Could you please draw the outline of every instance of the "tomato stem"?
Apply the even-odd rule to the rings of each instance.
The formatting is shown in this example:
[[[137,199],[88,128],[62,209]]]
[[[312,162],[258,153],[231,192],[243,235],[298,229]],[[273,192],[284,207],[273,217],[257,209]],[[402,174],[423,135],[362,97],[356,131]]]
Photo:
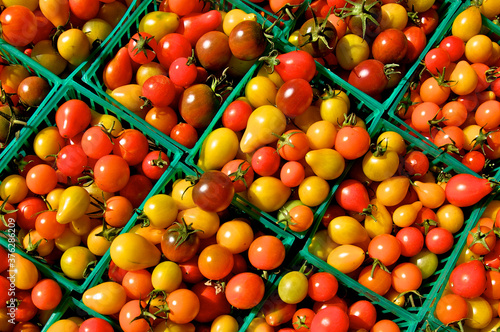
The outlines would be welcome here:
[[[30,255],[33,255],[36,251],[40,244],[41,244],[42,240],[46,240],[44,241],[47,242],[49,241],[45,239],[41,239],[39,240],[35,243],[32,242],[31,236],[31,232],[28,232],[27,237],[28,235],[28,244],[25,249],[25,252]]]
[[[10,195],[6,197],[6,198],[2,203],[0,206],[0,218],[4,226],[9,227],[9,226],[6,220],[5,219],[5,215],[16,212],[19,210],[17,209],[11,210],[7,210],[5,207],[8,202]]]
[[[345,19],[351,16],[356,16],[361,19],[362,27],[362,36],[363,40],[365,37],[367,26],[367,20],[369,20],[378,27],[380,25],[374,16],[370,11],[373,7],[381,3],[378,1],[374,1],[367,5],[365,0],[361,0],[361,2],[357,2],[350,0],[346,0],[346,4],[341,9],[339,16],[340,18]]]
[[[174,232],[178,233],[177,239],[176,239],[175,243],[175,247],[176,249],[186,241],[191,235],[196,233],[199,232],[203,232],[203,230],[199,229],[194,229],[191,224],[187,225],[185,219],[181,218],[182,223],[176,222],[175,221],[175,225],[177,225],[177,227],[173,227],[168,229],[168,233],[174,233]]]
[[[246,161],[242,161],[238,166],[237,170],[236,171],[231,173],[227,176],[231,177],[229,178],[234,177],[232,180],[233,183],[239,181],[237,180],[241,180],[247,189],[248,187],[248,185],[246,181],[245,176],[248,172],[250,169],[250,167],[248,167],[244,170],[243,171],[243,166],[247,163]]]
[[[302,37],[308,37],[303,39],[306,40],[298,47],[301,48],[307,44],[318,43],[320,41],[329,49],[335,48],[330,46],[330,42],[327,40],[328,36],[327,37],[326,32],[335,32],[336,36],[336,30],[330,26],[329,28],[327,25],[329,22],[327,18],[330,14],[333,8],[334,7],[330,7],[326,16],[322,20],[320,24],[314,11],[311,10],[314,23],[310,31],[302,35]]]
[[[83,272],[83,278],[87,278],[91,273],[96,266],[97,264],[97,260],[92,260],[94,261],[89,262],[85,268]]]

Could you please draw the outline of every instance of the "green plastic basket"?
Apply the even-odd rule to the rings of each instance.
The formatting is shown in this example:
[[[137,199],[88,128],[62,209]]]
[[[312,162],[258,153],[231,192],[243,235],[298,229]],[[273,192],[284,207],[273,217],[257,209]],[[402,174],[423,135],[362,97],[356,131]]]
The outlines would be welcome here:
[[[452,249],[446,253],[438,256],[439,261],[437,269],[434,275],[424,280],[421,286],[418,290],[423,297],[420,302],[417,298],[414,307],[401,308],[387,299],[377,294],[346,275],[340,272],[318,257],[315,256],[308,251],[314,234],[321,229],[321,223],[315,224],[315,228],[311,231],[310,235],[301,251],[305,258],[314,265],[330,272],[336,276],[350,287],[356,290],[373,301],[380,303],[383,307],[392,312],[399,317],[404,317],[408,320],[415,320],[419,322],[426,316],[432,301],[434,300],[437,290],[442,285],[442,280],[448,277],[449,267],[450,261],[455,261],[460,253],[461,249],[460,242],[464,234],[468,232],[478,217],[481,210],[480,207],[471,207],[467,208],[463,208],[465,220],[461,230],[454,234],[454,244]],[[396,126],[383,119],[379,123],[376,133],[391,131],[398,132],[405,140],[409,149],[421,151],[428,156],[431,167],[436,167],[447,173],[455,174],[455,170],[444,162],[443,157],[439,152],[427,149],[427,145],[423,142],[416,139],[408,133],[401,130]],[[328,206],[332,203],[333,202],[328,202]]]
[[[164,152],[169,158],[171,162],[169,168],[153,186],[152,192],[157,191],[162,184],[164,179],[168,177],[180,160],[182,155],[181,151],[174,146],[164,141],[162,137],[158,137],[153,133],[151,133],[139,123],[135,123],[135,121],[115,107],[79,85],[75,83],[64,86],[54,95],[45,111],[41,116],[37,118],[32,128],[22,133],[19,139],[5,157],[0,162],[0,173],[2,178],[17,171],[14,160],[25,155],[33,153],[31,144],[37,133],[43,128],[55,125],[54,115],[58,107],[68,100],[77,99],[84,101],[94,110],[100,113],[113,115],[117,117],[125,128],[134,128],[144,133],[152,145],[156,146]],[[88,278],[79,281],[70,279],[54,269],[42,262],[30,257],[31,261],[36,261],[44,266],[46,271],[64,287],[73,291],[81,293],[87,288],[93,278],[93,275],[97,273],[97,269],[93,270]],[[133,223],[132,218],[129,223]]]
[[[273,235],[280,239],[284,245],[287,255],[292,252],[295,238],[275,225],[259,216],[251,211],[246,211],[241,208],[235,198],[229,208],[231,218],[236,218],[240,217],[248,219],[250,221],[255,233],[260,232],[264,234]],[[181,162],[179,162],[175,168],[161,184],[151,195],[162,193],[169,194],[172,189],[172,185],[176,180],[184,178],[187,175],[195,175],[193,168]],[[89,285],[90,288],[108,280],[107,272],[111,259],[109,249],[98,263],[95,269],[97,271]],[[232,314],[237,319],[240,326],[239,331],[244,332],[250,323],[252,318],[257,314],[259,306],[249,310],[235,310]],[[271,288],[278,275],[269,270],[266,281],[266,293]],[[132,222],[127,225],[122,232],[129,232],[133,226],[141,223],[137,220],[138,212],[132,217]],[[259,271],[254,269],[248,270],[259,274]],[[285,266],[286,260],[283,264]]]
[[[427,52],[435,42],[441,38],[445,32],[452,24],[452,20],[455,16],[461,2],[452,0],[443,0],[438,10],[440,23],[434,32],[429,36],[427,36],[427,42],[426,46],[421,54],[413,64],[408,64],[405,75],[401,80],[396,87],[383,93],[381,100],[377,100],[358,89],[353,86],[332,71],[332,77],[335,77],[335,81],[339,82],[343,88],[350,91],[355,96],[367,105],[367,107],[373,110],[377,110],[382,112],[386,112],[397,98],[401,90],[410,79],[421,61]],[[284,45],[285,48],[288,52],[297,48],[288,42],[289,35],[281,36],[280,40]]]
[[[458,260],[463,249],[466,245],[467,237],[470,231],[474,229],[485,211],[489,203],[495,199],[495,196],[490,196],[477,204],[474,208],[470,219],[471,221],[465,225],[465,227],[455,244],[453,251],[446,263],[442,271],[426,302],[426,311],[424,316],[428,321],[433,322],[436,327],[440,325],[440,330],[457,331],[450,327],[446,327],[434,316],[438,300],[441,298],[446,287],[450,276]]]
[[[138,31],[140,20],[147,14],[158,10],[158,3],[154,0],[146,0],[138,7],[127,22],[125,22],[119,33],[114,36],[100,55],[89,67],[82,79],[84,83],[88,85],[90,89],[92,89],[103,98],[109,100],[115,105],[119,106],[124,112],[128,114],[137,121],[144,123],[148,130],[164,137],[172,143],[187,153],[189,153],[194,149],[189,149],[165,135],[135,114],[131,112],[109,95],[106,91],[107,90],[102,78],[103,70],[108,61],[113,57],[120,48],[127,44],[133,34]],[[222,9],[234,8],[241,4],[237,1],[229,0],[231,1],[222,1],[218,2]],[[199,137],[208,130],[206,129],[200,129]],[[238,78],[233,79],[233,86],[236,86]],[[182,117],[177,113],[179,121],[182,121]],[[249,9],[243,6],[243,10]]]
[[[84,319],[92,318],[94,317],[102,319],[110,323],[115,331],[119,331],[119,326],[113,321],[107,317],[100,314],[91,309],[86,306],[81,302],[70,296],[65,298],[60,306],[56,309],[42,329],[42,332],[46,332],[55,322],[75,316]]]
[[[199,158],[199,155],[204,141],[211,132],[216,129],[222,127],[222,115],[229,104],[237,98],[244,95],[246,83],[254,77],[263,63],[259,61],[257,61],[239,83],[221,107],[219,111],[191,151],[187,154],[186,161],[189,164],[196,165]],[[354,113],[365,121],[369,133],[371,134],[376,130],[378,122],[382,119],[382,112],[380,111],[368,108],[366,104],[359,99],[349,90],[345,90],[344,92],[349,96],[351,106],[350,113]],[[317,74],[311,82],[314,86],[323,87],[329,86],[333,88],[342,86],[338,79],[327,69],[318,63],[316,63]],[[238,201],[242,204],[241,208],[257,213],[267,219],[277,224],[277,216],[276,212],[272,213],[263,212],[253,205],[240,195],[236,195],[239,197]],[[336,185],[343,176],[338,179],[329,181],[331,190],[323,203],[313,208],[316,223],[324,213],[327,207],[327,203],[331,198]],[[302,232],[295,232],[288,229],[286,230],[298,238],[304,238],[309,232],[309,230]],[[350,163],[346,162],[346,169],[344,175],[349,168]]]
[[[419,322],[416,317],[410,315],[403,310],[397,310],[391,307],[388,307],[386,302],[372,296],[363,288],[359,288],[353,280],[338,272],[329,268],[320,261],[306,250],[300,250],[289,265],[287,271],[284,271],[274,285],[275,291],[278,286],[280,280],[288,271],[298,271],[305,263],[307,268],[305,272],[310,274],[318,272],[326,272],[330,273],[336,277],[339,284],[337,295],[345,300],[348,305],[359,300],[368,300],[377,308],[377,320],[386,319],[393,321],[398,324],[402,332],[410,332],[417,331],[416,328]],[[305,303],[305,307],[310,307],[312,301],[306,296]],[[299,302],[298,308],[303,306]],[[274,296],[280,296],[275,293]]]
[[[401,102],[404,96],[409,91],[411,82],[418,81],[418,76],[423,67],[420,63],[412,75],[408,77],[395,99],[388,112],[389,117],[393,122],[397,122],[399,127],[411,133],[415,137],[427,144],[427,149],[438,151],[443,155],[443,158],[447,164],[454,168],[457,172],[464,173],[468,173],[479,177],[482,175],[476,173],[449,154],[447,153],[410,126],[401,118],[397,114]],[[455,17],[470,5],[470,0],[460,4],[459,9],[448,23],[444,32],[439,39],[435,39],[432,47],[436,47],[443,38],[451,34],[451,25]],[[500,27],[495,24],[490,20],[483,16],[482,17],[483,27],[486,27],[490,32],[500,36]],[[497,164],[491,172],[496,175],[500,170],[500,168]],[[428,48],[424,54],[423,52],[422,60],[426,53],[432,48]]]
[[[42,76],[53,82],[72,81],[76,78],[79,78],[86,70],[86,69],[101,52],[106,45],[121,28],[121,27],[127,20],[137,5],[142,0],[133,0],[124,15],[104,41],[100,44],[92,49],[88,58],[75,68],[68,66],[60,76],[55,75],[36,61],[2,39],[0,39],[0,50],[4,56],[10,59],[15,59],[19,62],[25,64],[34,69],[38,72],[42,73]]]

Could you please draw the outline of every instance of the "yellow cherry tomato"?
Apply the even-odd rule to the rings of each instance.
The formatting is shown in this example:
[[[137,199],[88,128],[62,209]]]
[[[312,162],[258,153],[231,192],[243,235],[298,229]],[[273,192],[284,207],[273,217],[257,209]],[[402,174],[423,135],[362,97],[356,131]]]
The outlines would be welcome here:
[[[172,196],[165,194],[156,194],[147,199],[143,207],[143,213],[147,219],[146,219],[152,227],[161,229],[169,227],[177,218],[178,208],[176,202]]]
[[[79,327],[77,323],[70,319],[62,319],[53,323],[46,331],[49,332],[77,332],[79,331]]]
[[[330,186],[328,182],[324,179],[316,175],[312,175],[305,178],[301,183],[298,188],[298,192],[299,200],[304,204],[310,207],[314,207],[320,205],[327,198],[330,191]]]
[[[230,10],[229,10],[224,17],[222,25],[223,25],[223,32],[228,36],[229,36],[234,27],[241,22],[247,20],[255,21],[257,20],[257,16],[255,14],[251,13],[247,13],[244,11],[240,9],[235,8]]]
[[[157,11],[153,11],[148,13],[142,17],[139,23],[139,32],[145,32],[150,34],[159,42],[163,36],[176,31],[178,27],[180,22],[180,18],[177,14],[172,12]]]
[[[85,33],[81,30],[76,28],[72,28],[65,31],[58,37],[57,44],[57,49],[60,55],[73,66],[78,66],[87,59],[90,54],[91,45]]]
[[[476,329],[480,329],[484,328],[490,324],[492,317],[492,310],[490,305],[482,296],[471,299],[466,299],[467,304],[468,308],[468,313],[466,318],[464,321],[465,326]]]
[[[382,13],[380,25],[381,31],[391,28],[395,29],[402,30],[406,27],[408,20],[408,15],[407,11],[405,7],[398,3],[386,3],[381,6]]]
[[[74,246],[66,250],[61,257],[60,262],[62,272],[68,277],[72,279],[79,280],[83,279],[87,276],[85,274],[89,272],[88,267],[91,263],[95,263],[96,257],[87,247],[79,246]]]
[[[156,265],[151,275],[151,279],[154,289],[164,290],[167,294],[179,288],[182,282],[182,271],[178,264],[174,262],[170,261],[164,261]]]
[[[390,234],[393,229],[393,224],[392,217],[386,206],[384,206],[378,198],[373,198],[370,202],[372,207],[371,214],[365,216],[364,221],[364,226],[370,238],[373,238],[378,235],[383,234]]]
[[[176,203],[179,210],[182,210],[195,207],[197,205],[193,202],[192,195],[193,187],[190,181],[186,179],[182,178],[183,179],[178,179],[174,182],[172,186],[172,190],[170,194]]]
[[[439,227],[445,228],[453,234],[457,233],[462,227],[464,223],[465,219],[464,214],[462,209],[452,204],[445,204],[439,208],[436,212],[436,221]]]
[[[35,61],[40,64],[55,75],[60,75],[67,67],[68,63],[58,52],[54,47],[51,40],[42,40],[35,44],[32,50],[30,57]]]
[[[215,212],[211,212],[203,210],[197,206],[195,207],[179,211],[177,217],[177,221],[181,223],[183,218],[187,225],[191,225],[195,229],[202,230],[196,234],[201,239],[206,239],[211,237],[216,234],[219,229],[220,224],[220,220],[219,215]]]
[[[261,106],[268,105],[275,105],[275,100],[278,89],[274,83],[270,78],[263,76],[256,76],[248,81],[245,87],[245,95],[248,99],[253,108],[257,108]]]
[[[104,226],[100,225],[91,230],[88,235],[86,244],[88,248],[94,255],[99,256],[103,256],[109,248],[111,244],[111,241],[103,235],[97,235],[104,231],[103,227]]]
[[[377,137],[377,144],[381,143],[380,144],[388,150],[395,151],[398,155],[403,156],[406,152],[406,143],[400,134],[396,132],[392,131],[385,131]]]
[[[486,63],[492,55],[493,49],[492,42],[490,38],[485,35],[479,34],[472,37],[466,42],[465,47],[465,56],[470,63]]]
[[[29,190],[28,189],[25,178],[20,175],[16,174],[12,174],[4,178],[0,184],[0,196],[3,201],[7,201],[8,203],[15,204],[21,202],[27,195]]]
[[[347,70],[351,70],[357,65],[368,58],[370,54],[370,47],[368,43],[361,37],[357,35],[353,34],[346,34],[338,41],[336,46],[335,53],[339,64],[343,69]]]
[[[325,120],[321,120],[314,123],[307,129],[306,134],[309,140],[309,144],[311,149],[316,150],[316,149],[329,148],[329,149],[334,147],[335,139],[337,132],[337,130],[334,124],[330,122]]]

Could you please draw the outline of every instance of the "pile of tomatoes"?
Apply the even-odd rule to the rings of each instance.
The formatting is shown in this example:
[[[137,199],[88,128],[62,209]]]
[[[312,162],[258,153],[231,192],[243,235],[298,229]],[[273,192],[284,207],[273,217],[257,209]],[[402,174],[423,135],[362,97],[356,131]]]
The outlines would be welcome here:
[[[394,112],[406,128],[410,128],[431,145],[447,153],[478,174],[487,174],[488,162],[494,165],[500,154],[499,146],[500,104],[498,100],[500,93],[500,73],[497,68],[500,63],[500,47],[494,26],[489,27],[493,30],[486,34],[480,32],[488,27],[482,25],[480,8],[470,6],[457,15],[450,30],[450,34],[439,41],[439,45],[431,49],[424,58],[424,66]]]
[[[185,149],[193,148],[199,137],[208,126],[229,93],[267,47],[268,41],[264,29],[255,14],[249,14],[240,9],[234,8],[224,11],[211,8],[203,2],[196,1],[182,2],[163,2],[159,5],[153,1],[143,3],[136,13],[138,25],[133,20],[128,31],[123,32],[120,38],[98,61],[84,79],[101,87],[116,101],[164,135],[169,137]]]
[[[41,1],[35,0],[24,1],[8,0],[2,3],[5,7],[0,16],[0,22],[2,26],[2,39],[11,45],[21,49],[27,55],[54,74],[63,76],[65,72],[70,73],[88,58],[93,50],[110,35],[127,12],[132,1],[103,1],[95,0],[89,1],[67,0],[60,1],[48,0]]]
[[[66,87],[66,93],[47,116],[46,127],[40,127],[27,138],[18,157],[6,167],[10,174],[3,174],[0,191],[3,219],[13,218],[16,225],[15,234],[19,242],[19,249],[37,257],[62,273],[61,279],[74,287],[84,282],[99,258],[107,252],[113,238],[119,233],[152,190],[157,181],[170,169],[170,162],[173,152],[158,146],[146,134],[135,128],[127,128],[130,123],[125,119],[103,111],[103,107],[85,95]],[[8,224],[2,224],[2,230],[6,232]]]
[[[0,328],[3,331],[11,331],[15,325],[20,331],[27,330],[32,330],[37,327],[37,323],[45,324],[54,310],[62,301],[63,295],[66,291],[53,279],[48,278],[40,273],[36,266],[28,259],[17,253],[12,253],[0,246],[0,268],[1,272],[0,279],[1,288],[0,297],[0,315],[2,316]]]

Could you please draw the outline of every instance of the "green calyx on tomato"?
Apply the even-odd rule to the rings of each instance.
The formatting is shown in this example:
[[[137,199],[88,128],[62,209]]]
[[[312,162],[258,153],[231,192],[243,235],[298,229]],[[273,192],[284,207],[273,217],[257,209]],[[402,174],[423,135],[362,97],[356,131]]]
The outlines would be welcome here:
[[[487,236],[494,230],[492,229],[485,233],[481,230],[481,226],[478,222],[476,231],[471,231],[468,233],[472,235],[472,240],[468,247],[469,249],[475,245],[476,244],[481,244],[488,252],[494,249],[489,247],[486,241]]]
[[[31,232],[27,232],[29,233],[26,235],[28,238],[28,244],[25,248],[25,252],[28,254],[36,254],[36,252],[38,248],[42,241],[43,240],[48,241],[45,239],[40,239],[35,243],[34,244],[31,238]]]
[[[121,231],[123,228],[112,227],[108,227],[106,222],[103,222],[103,224],[102,231],[94,235],[96,236],[100,236],[105,238],[106,240],[111,241],[118,236]]]
[[[304,23],[300,29],[298,38],[299,44],[299,48],[309,53],[315,57],[326,56],[334,50],[337,42],[337,31],[331,22],[327,18],[330,14],[333,7],[331,7],[325,17],[318,19],[313,10],[312,13],[313,17]]]
[[[10,209],[6,208],[9,206],[6,204],[9,204],[8,201],[9,196],[7,196],[7,197],[2,203],[0,206],[0,219],[4,226],[9,227],[7,220],[5,220],[5,216],[7,215],[18,211],[18,209]]]
[[[246,188],[248,188],[248,184],[245,178],[245,177],[251,168],[247,165],[248,163],[244,161],[242,161],[238,166],[237,170],[236,171],[229,174],[228,175],[232,180],[233,183],[238,182],[236,181],[241,180]],[[245,166],[247,166],[244,170],[243,167]]]
[[[167,230],[168,233],[177,233],[177,238],[175,242],[175,248],[177,248],[185,242],[191,235],[196,233],[199,232],[203,232],[203,230],[199,229],[194,229],[191,224],[187,225],[184,218],[181,218],[182,222],[183,223],[176,222],[173,224],[177,226],[172,227]]]
[[[343,19],[352,18],[356,18],[361,20],[361,29],[362,35],[360,36],[364,39],[366,34],[367,28],[367,20],[369,25],[370,24],[379,28],[380,24],[375,15],[371,12],[372,8],[380,7],[380,1],[371,1],[367,4],[367,0],[363,0],[360,2],[355,2],[350,0],[346,0],[346,4],[341,10],[339,16]]]

